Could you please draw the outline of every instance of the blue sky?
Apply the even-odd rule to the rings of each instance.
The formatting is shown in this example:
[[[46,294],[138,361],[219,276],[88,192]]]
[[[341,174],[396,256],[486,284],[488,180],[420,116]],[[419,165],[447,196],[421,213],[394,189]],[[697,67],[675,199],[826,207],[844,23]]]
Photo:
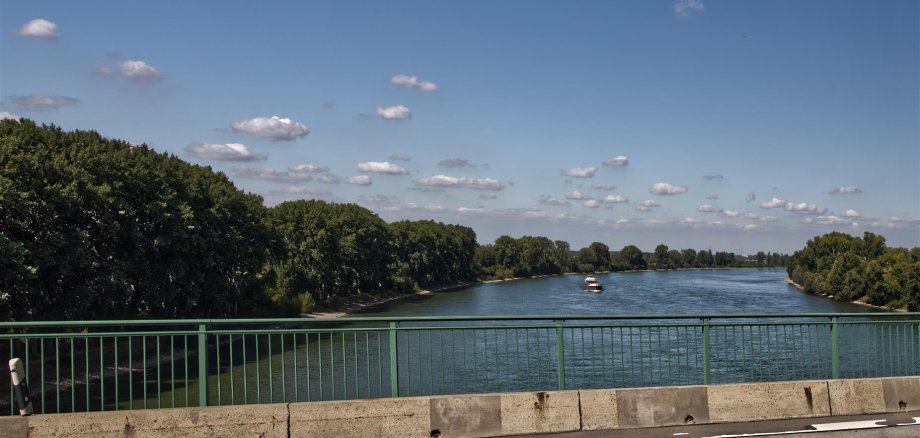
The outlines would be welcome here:
[[[474,227],[483,243],[503,234],[536,234],[569,241],[576,248],[598,239],[617,249],[629,243],[651,251],[656,244],[741,252],[796,250],[809,238],[833,230],[883,233],[892,245],[920,246],[920,12],[915,1],[738,1],[682,0],[617,2],[178,2],[3,2],[0,13],[0,112],[75,129],[88,129],[149,146],[226,173],[240,188],[261,194],[269,205],[300,197],[360,203],[389,220],[427,218]]]

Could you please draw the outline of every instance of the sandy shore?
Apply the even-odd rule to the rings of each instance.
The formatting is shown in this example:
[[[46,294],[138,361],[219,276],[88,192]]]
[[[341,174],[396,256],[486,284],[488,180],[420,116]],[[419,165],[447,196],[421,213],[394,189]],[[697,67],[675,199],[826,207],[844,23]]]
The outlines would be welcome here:
[[[856,300],[850,302],[852,303],[863,306],[886,311],[901,312],[907,312],[907,308],[893,308],[885,306],[880,306],[872,304],[867,302],[868,298],[866,295]],[[804,292],[804,287],[799,284],[795,282],[790,278],[786,278],[786,283],[791,285]],[[833,299],[833,295],[819,295],[831,299]]]

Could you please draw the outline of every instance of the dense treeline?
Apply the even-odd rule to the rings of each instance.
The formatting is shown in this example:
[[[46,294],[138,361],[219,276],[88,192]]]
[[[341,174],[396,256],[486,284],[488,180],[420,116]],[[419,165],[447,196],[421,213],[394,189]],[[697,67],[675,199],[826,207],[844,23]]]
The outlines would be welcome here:
[[[0,317],[7,320],[203,316],[229,315],[258,303],[263,295],[257,276],[267,258],[265,211],[260,197],[240,192],[224,175],[141,146],[102,138],[98,133],[82,131],[65,132],[55,127],[39,127],[27,120],[17,121],[0,121]]]
[[[828,295],[842,301],[851,301],[865,297],[866,301],[875,305],[909,309],[913,311],[920,311],[920,246],[911,249],[887,247],[883,236],[868,232],[861,238],[838,232],[834,232],[809,240],[803,249],[794,253],[787,268],[788,276],[808,293]]]
[[[267,208],[260,196],[239,191],[225,175],[149,148],[105,138],[92,131],[65,132],[55,126],[38,126],[25,119],[0,121],[0,316],[6,320],[65,319],[211,317],[309,312],[315,302],[334,303],[339,297],[385,290],[410,291],[484,279],[595,271],[720,266],[764,266],[781,262],[775,253],[749,261],[731,254],[689,250],[671,251],[661,244],[654,254],[645,254],[633,245],[614,253],[600,241],[574,252],[567,243],[538,236],[500,237],[492,244],[479,246],[472,228],[425,220],[388,223],[360,205],[299,200]]]
[[[759,252],[754,256],[740,256],[730,252],[713,252],[709,250],[696,251],[692,249],[671,250],[665,245],[658,245],[654,253],[646,254],[634,245],[627,245],[617,252],[612,252],[606,244],[596,241],[572,254],[568,242],[550,240],[544,237],[524,236],[517,239],[507,236],[501,236],[494,243],[480,246],[476,252],[476,266],[482,279],[498,279],[539,275],[548,275],[569,272],[627,271],[652,269],[659,270],[686,268],[770,267],[784,267],[790,256],[774,253]]]

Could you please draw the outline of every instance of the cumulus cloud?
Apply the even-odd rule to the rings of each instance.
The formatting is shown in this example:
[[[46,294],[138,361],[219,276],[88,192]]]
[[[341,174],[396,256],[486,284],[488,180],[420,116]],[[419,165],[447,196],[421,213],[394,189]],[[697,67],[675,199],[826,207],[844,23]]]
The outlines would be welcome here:
[[[432,187],[457,187],[481,190],[492,190],[495,191],[505,189],[505,184],[497,180],[489,178],[478,178],[456,177],[440,174],[432,176],[421,178],[415,181],[416,185]]]
[[[410,76],[402,74],[392,76],[391,81],[392,84],[408,88],[412,88],[428,92],[438,91],[438,87],[435,83],[428,81],[419,81],[416,76]]]
[[[316,180],[321,183],[328,184],[338,184],[342,182],[342,178],[336,175],[329,173],[325,173],[327,174],[322,174],[316,177]]]
[[[554,206],[569,206],[570,204],[569,202],[564,200],[552,197],[548,195],[541,195],[538,201],[538,203],[545,205]]]
[[[599,207],[599,203],[597,200],[592,199],[585,201],[583,204],[584,207],[589,208],[597,208]]]
[[[573,191],[565,193],[564,197],[567,199],[574,200],[580,200],[591,199],[591,197],[584,194],[579,191]]]
[[[759,227],[755,224],[747,224],[742,227],[745,230],[754,230],[758,228]]]
[[[604,198],[603,197],[603,202],[608,203],[624,203],[628,202],[628,198],[624,196],[620,195],[609,195]]]
[[[383,173],[381,174],[399,175],[408,174],[409,170],[389,162],[362,162],[357,165],[358,170],[364,172]]]
[[[367,186],[372,184],[372,180],[370,176],[364,175],[356,175],[348,178],[347,183],[355,185]]]
[[[390,196],[379,194],[375,195],[362,195],[357,198],[359,203],[373,206],[378,207],[384,207],[395,206],[400,202],[398,196]]]
[[[71,97],[57,96],[31,95],[26,96],[16,96],[12,97],[12,101],[19,109],[27,111],[46,111],[55,110],[68,105],[76,105],[80,100]]]
[[[701,204],[697,209],[697,211],[702,212],[708,213],[715,212],[719,210],[718,208],[709,204]]]
[[[304,173],[324,173],[329,171],[329,167],[312,164],[307,163],[305,164],[298,164],[290,165],[287,169],[293,172]]]
[[[726,178],[722,175],[718,174],[714,174],[712,175],[705,175],[704,174],[703,179],[709,181],[724,182]]]
[[[126,60],[118,63],[120,73],[132,81],[141,84],[145,84],[158,81],[162,78],[162,74],[157,69],[143,61],[139,60]]]
[[[616,157],[606,160],[602,163],[606,166],[617,167],[623,167],[628,165],[628,157],[624,156],[616,156]]]
[[[685,193],[689,190],[686,186],[681,186],[669,184],[669,183],[660,182],[653,185],[649,190],[649,192],[654,194],[661,195],[673,195]]]
[[[257,179],[281,183],[308,182],[312,180],[312,176],[306,173],[302,173],[286,171],[280,171],[272,169],[247,166],[239,166],[235,168],[235,176],[242,178],[246,178]]]
[[[385,120],[406,120],[411,119],[411,112],[409,108],[403,105],[396,105],[398,106],[377,107],[376,113],[381,118]]]
[[[739,216],[739,211],[721,209],[719,212],[719,216],[724,217],[735,217]]]
[[[847,209],[841,216],[853,218],[861,217],[861,215],[858,211],[851,209]]]
[[[651,208],[660,207],[660,204],[653,200],[643,200],[639,205],[640,207]]]
[[[597,169],[594,167],[587,167],[583,168],[573,168],[566,170],[561,171],[561,176],[565,176],[579,178],[590,178],[594,176]]]
[[[778,208],[785,207],[786,201],[780,199],[775,197],[774,196],[771,200],[760,204],[760,208],[767,209]]]
[[[407,210],[427,212],[428,213],[441,213],[446,211],[445,207],[438,205],[421,205],[411,202],[406,204],[406,208]]]
[[[593,183],[591,186],[592,189],[607,191],[612,191],[616,189],[615,185],[606,184],[608,185],[603,184]]]
[[[704,9],[704,6],[702,2],[698,0],[678,0],[673,7],[675,14],[680,17],[688,17],[691,11]]]
[[[34,19],[22,25],[16,32],[17,35],[25,37],[31,37],[49,40],[55,40],[59,37],[57,24],[51,21],[39,18],[38,19]]]
[[[784,210],[795,213],[805,214],[809,214],[822,215],[827,212],[827,209],[819,207],[813,204],[788,202],[783,206]]]
[[[862,193],[862,190],[856,187],[852,186],[841,186],[833,189],[829,191],[829,194],[857,194]]]
[[[777,222],[779,219],[775,216],[762,216],[757,219],[758,221],[763,222]]]
[[[0,113],[0,120],[4,120],[6,119],[18,121],[21,117],[21,116],[11,113],[4,111]]]
[[[289,118],[282,118],[278,116],[272,116],[271,118],[261,117],[234,122],[231,126],[234,131],[242,132],[272,141],[291,141],[309,134],[310,130],[304,125]]]
[[[299,195],[303,197],[310,198],[322,198],[327,197],[333,195],[330,191],[322,189],[317,189],[312,187],[304,186],[293,186],[285,188],[284,193]]]
[[[474,167],[468,160],[460,158],[454,158],[450,159],[446,159],[436,163],[440,166],[449,168],[464,167]]]
[[[396,153],[398,154],[393,154],[389,156],[389,159],[393,160],[404,161],[410,161],[411,159],[410,155],[404,154],[400,154]]]
[[[198,158],[222,161],[243,161],[243,162],[264,160],[268,157],[263,154],[256,154],[250,151],[246,145],[238,143],[215,144],[209,143],[197,143],[186,146],[186,151],[191,155]]]

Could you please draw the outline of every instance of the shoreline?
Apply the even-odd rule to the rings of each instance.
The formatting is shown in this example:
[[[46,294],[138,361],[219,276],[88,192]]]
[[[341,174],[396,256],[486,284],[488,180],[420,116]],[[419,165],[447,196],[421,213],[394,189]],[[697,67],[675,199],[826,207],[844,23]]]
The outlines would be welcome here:
[[[881,310],[893,312],[907,312],[907,309],[903,308],[891,308],[893,307],[875,305],[867,302],[868,297],[864,295],[856,300],[848,302],[849,303]],[[795,282],[790,278],[788,278],[784,281],[788,284],[798,289],[804,293],[804,287],[801,285]],[[817,296],[824,297],[830,299],[834,299],[833,295],[828,295],[814,295]]]

